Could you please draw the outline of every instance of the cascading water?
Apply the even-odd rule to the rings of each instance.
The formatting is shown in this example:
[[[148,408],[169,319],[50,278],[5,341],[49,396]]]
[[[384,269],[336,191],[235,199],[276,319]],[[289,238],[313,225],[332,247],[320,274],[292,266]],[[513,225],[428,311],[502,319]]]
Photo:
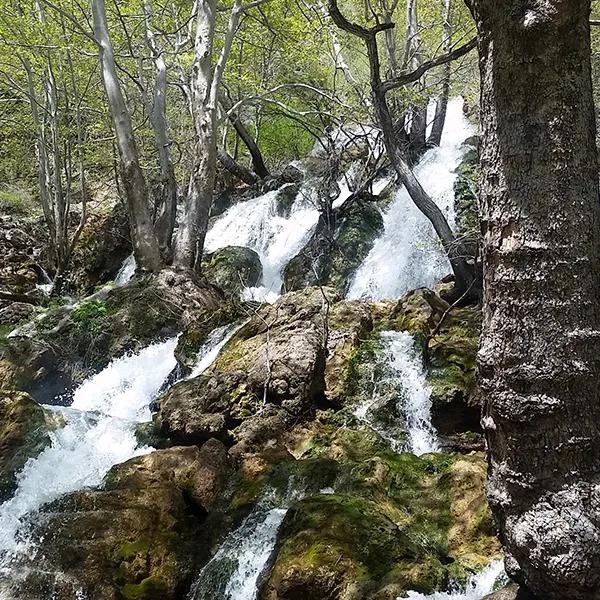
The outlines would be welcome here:
[[[137,354],[124,356],[111,362],[106,368],[84,382],[74,393],[72,406],[68,408],[47,406],[48,410],[54,411],[66,421],[64,426],[51,433],[51,444],[35,459],[29,461],[18,476],[15,496],[0,506],[0,571],[6,571],[20,556],[34,552],[27,535],[27,519],[43,505],[66,493],[90,486],[99,485],[107,472],[114,465],[151,450],[146,447],[139,448],[135,435],[135,424],[151,420],[150,404],[177,363],[174,354],[178,338],[172,338],[164,342],[151,345]]]
[[[29,460],[17,478],[17,489],[13,497],[0,506],[0,580],[18,574],[21,559],[34,558],[37,551],[28,536],[28,522],[43,505],[67,493],[87,487],[100,485],[109,468],[130,458],[153,451],[151,447],[139,447],[135,434],[136,424],[150,421],[152,417],[150,405],[177,364],[174,354],[178,337],[148,346],[138,353],[113,360],[107,367],[81,384],[74,393],[71,407],[44,406],[57,415],[57,421],[64,420],[64,426],[50,433],[51,443],[36,459]],[[199,352],[194,372],[200,373],[210,366],[222,348],[241,325],[233,325],[220,328],[211,334]]]
[[[382,374],[374,384],[372,397],[356,409],[355,415],[375,431],[397,451],[406,450],[418,455],[439,451],[439,444],[435,430],[431,422],[431,409],[430,390],[427,384],[421,354],[418,350],[412,337],[409,333],[401,331],[385,331],[380,334],[380,339],[383,346],[382,364],[377,366]],[[407,446],[400,444],[395,438],[395,434],[373,416],[372,409],[381,402],[382,396],[391,389],[396,397],[396,405],[398,412],[404,415],[407,433]]]
[[[423,286],[430,286],[449,272],[449,263],[441,248],[431,225],[427,219],[416,207],[405,189],[401,188],[396,194],[396,198],[384,216],[384,231],[357,272],[347,296],[352,299],[367,298],[378,299],[399,297],[408,290]],[[453,186],[456,177],[454,171],[463,152],[461,145],[468,136],[472,134],[472,130],[462,111],[463,101],[459,98],[453,98],[449,103],[441,147],[428,151],[415,169],[415,174],[425,189],[445,214],[452,227],[454,221]]]
[[[228,209],[214,224],[207,234],[205,244],[205,252],[210,253],[227,246],[245,246],[257,252],[261,260],[263,268],[263,276],[260,288],[247,288],[244,292],[244,298],[272,302],[278,297],[282,284],[282,272],[289,260],[299,252],[306,242],[319,217],[315,193],[310,184],[304,184],[300,189],[286,217],[280,214],[280,194],[283,188],[237,204]]]
[[[418,592],[410,591],[407,596],[396,600],[480,600],[494,591],[497,581],[504,576],[503,561],[493,561],[488,566],[478,573],[470,577],[466,585],[463,589],[457,589],[453,591],[441,592],[437,592],[431,595],[426,595]]]
[[[257,584],[275,548],[278,533],[289,506],[295,500],[301,499],[304,494],[303,490],[294,488],[294,477],[289,480],[285,498],[278,500],[275,490],[266,493],[238,528],[229,533],[217,552],[199,573],[188,594],[188,600],[255,600],[258,592]]]
[[[133,277],[135,273],[137,266],[135,258],[133,253],[126,257],[121,266],[114,280],[114,284],[118,287],[124,285],[130,281]]]

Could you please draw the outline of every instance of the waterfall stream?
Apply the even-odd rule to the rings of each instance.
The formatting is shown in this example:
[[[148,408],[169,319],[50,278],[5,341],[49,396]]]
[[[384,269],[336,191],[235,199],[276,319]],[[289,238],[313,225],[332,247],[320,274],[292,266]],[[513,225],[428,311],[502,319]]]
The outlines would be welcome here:
[[[136,424],[150,421],[152,417],[150,405],[177,364],[174,353],[179,337],[173,337],[163,342],[152,344],[136,354],[126,355],[114,360],[105,368],[85,381],[75,390],[71,407],[47,406],[43,407],[56,414],[57,422],[64,421],[64,425],[50,433],[51,443],[37,458],[29,460],[17,477],[17,489],[13,497],[0,506],[0,575],[10,575],[12,570],[18,570],[20,557],[34,557],[36,551],[28,537],[28,522],[40,507],[64,494],[88,487],[99,485],[110,468],[131,458],[152,451],[151,447],[139,447],[135,433]],[[230,326],[215,330],[200,350],[194,371],[200,373],[212,363],[223,346],[240,326]]]
[[[482,570],[470,577],[464,588],[458,588],[454,591],[441,592],[437,592],[431,595],[427,595],[412,591],[406,596],[397,600],[480,600],[494,591],[495,586],[499,579],[505,579],[503,562],[498,560],[492,562]]]
[[[315,196],[315,191],[309,183],[302,185],[287,213],[283,213],[280,206],[280,193],[288,184],[279,190],[270,191],[263,195],[234,205],[218,218],[206,235],[205,251],[210,253],[227,246],[243,246],[253,249],[260,257],[263,269],[263,276],[260,286],[246,289],[243,295],[245,299],[273,302],[278,296],[283,282],[282,277],[283,271],[288,262],[302,249],[319,218],[319,213]]]
[[[393,203],[384,215],[384,231],[355,275],[348,294],[351,299],[368,298],[377,299],[398,298],[408,290],[423,286],[430,287],[450,271],[449,263],[428,220],[417,208],[404,188],[400,188]],[[429,150],[416,167],[414,171],[421,184],[445,214],[452,227],[454,222],[454,206],[453,185],[456,177],[454,172],[463,153],[461,146],[465,139],[472,134],[472,129],[462,112],[463,102],[461,98],[452,98],[449,103],[444,133],[440,147]]]
[[[381,361],[374,372],[381,373],[374,384],[372,396],[368,398],[355,409],[355,415],[383,438],[396,451],[409,451],[417,455],[439,451],[439,444],[435,430],[431,422],[431,409],[430,390],[427,384],[421,353],[417,347],[413,338],[409,333],[401,331],[385,331],[380,333],[380,339],[383,346]],[[379,420],[373,409],[379,406],[389,392],[393,394],[397,412],[404,415],[407,438],[407,444],[399,443],[393,430]]]

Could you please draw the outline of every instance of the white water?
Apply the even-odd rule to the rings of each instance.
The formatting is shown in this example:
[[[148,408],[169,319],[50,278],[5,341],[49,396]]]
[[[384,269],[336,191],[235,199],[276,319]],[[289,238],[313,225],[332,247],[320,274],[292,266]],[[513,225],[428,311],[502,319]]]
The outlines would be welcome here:
[[[494,587],[496,582],[504,573],[503,565],[502,561],[494,561],[478,573],[470,577],[464,589],[457,589],[453,591],[439,592],[430,595],[426,595],[418,592],[410,591],[407,596],[399,600],[480,600],[494,591]]]
[[[257,595],[257,583],[275,547],[278,532],[286,514],[289,499],[280,506],[273,506],[273,500],[267,497],[257,505],[240,526],[229,534],[215,555],[200,572],[189,593],[188,600],[255,600]]]
[[[227,246],[244,246],[252,249],[258,253],[263,267],[263,278],[260,286],[246,289],[243,294],[244,299],[250,299],[273,302],[281,291],[283,270],[289,261],[302,249],[318,220],[319,215],[314,190],[306,183],[300,189],[290,209],[289,216],[285,217],[278,214],[278,190],[272,191],[256,198],[239,203],[230,208],[216,221],[207,234],[205,244],[205,252],[210,253]]]
[[[124,260],[115,278],[114,283],[117,287],[124,285],[130,281],[133,277],[135,273],[137,266],[135,258],[133,252]]]
[[[217,357],[221,350],[233,336],[246,322],[239,324],[231,324],[220,327],[211,332],[206,341],[200,349],[196,359],[196,364],[189,376],[189,378],[197,377],[210,367]]]
[[[18,556],[33,550],[27,537],[27,517],[43,505],[65,494],[85,487],[98,485],[111,467],[134,456],[149,452],[151,448],[139,448],[135,436],[135,424],[152,419],[149,405],[176,364],[174,353],[178,338],[172,338],[164,342],[151,345],[137,354],[124,356],[111,362],[105,369],[85,381],[75,392],[72,407],[45,407],[62,415],[65,421],[65,426],[51,433],[51,444],[35,459],[29,460],[17,478],[18,487],[14,496],[0,506],[0,569],[5,570]]]
[[[430,390],[427,384],[425,371],[422,361],[422,357],[411,335],[407,332],[385,331],[379,335],[384,347],[383,362],[383,375],[377,381],[373,391],[373,396],[355,409],[355,415],[387,441],[395,451],[409,451],[416,455],[420,455],[439,451],[439,442],[434,428],[431,422],[431,409]],[[391,388],[399,391],[396,405],[398,412],[404,415],[406,423],[408,442],[407,447],[403,447],[395,438],[394,432],[388,430],[371,417],[370,410],[381,401],[381,392]]]
[[[423,286],[430,287],[450,271],[449,263],[440,246],[432,226],[416,207],[405,189],[401,188],[397,193],[395,200],[384,216],[384,233],[375,243],[371,251],[357,272],[348,294],[350,299],[369,298],[378,299],[399,297],[408,290]],[[441,147],[428,151],[415,169],[415,173],[422,185],[445,214],[452,227],[454,223],[454,205],[453,186],[456,176],[454,172],[462,155],[461,143],[473,132],[462,112],[463,100],[454,97],[449,103]]]

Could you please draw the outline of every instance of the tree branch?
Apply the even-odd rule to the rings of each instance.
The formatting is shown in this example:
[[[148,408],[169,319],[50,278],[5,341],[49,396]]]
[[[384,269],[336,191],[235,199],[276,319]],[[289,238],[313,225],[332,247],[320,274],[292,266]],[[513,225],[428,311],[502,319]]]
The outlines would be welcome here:
[[[401,75],[392,79],[382,82],[380,90],[384,93],[397,88],[419,80],[425,72],[433,68],[455,60],[465,55],[475,48],[477,44],[477,39],[473,37],[470,41],[449,53],[440,56],[434,59],[425,62],[413,71]]]

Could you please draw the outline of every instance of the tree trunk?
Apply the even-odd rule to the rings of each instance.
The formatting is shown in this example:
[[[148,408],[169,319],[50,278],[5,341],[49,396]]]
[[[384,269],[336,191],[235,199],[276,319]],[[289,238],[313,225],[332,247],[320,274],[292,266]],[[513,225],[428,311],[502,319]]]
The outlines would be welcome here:
[[[440,145],[446,117],[450,86],[451,70],[451,62],[446,62],[443,67],[443,72],[442,87],[440,95],[436,103],[436,109],[431,131],[427,143],[428,146],[438,146]],[[443,45],[444,53],[448,54],[451,50],[452,44],[452,35],[453,31],[452,24],[452,0],[445,0],[444,23],[444,38]]]
[[[600,598],[600,328],[600,211],[594,113],[591,81],[589,16],[590,0],[544,0],[533,3],[520,0],[470,0],[479,33],[483,142],[480,202],[484,268],[484,320],[478,363],[480,387],[485,401],[483,423],[488,443],[490,467],[489,498],[501,533],[509,574],[544,600]]]
[[[123,182],[128,208],[132,241],[136,262],[141,269],[155,272],[161,269],[161,261],[158,243],[156,238],[149,208],[147,187],[145,178],[141,168],[130,115],[125,102],[117,75],[113,51],[108,29],[104,0],[91,0],[92,12],[95,37],[99,47],[100,66],[115,131],[120,157]]]
[[[144,12],[147,44],[151,52],[154,64],[155,78],[153,93],[153,101],[149,111],[149,115],[155,138],[155,143],[159,154],[160,174],[160,198],[155,225],[155,230],[163,256],[167,255],[171,246],[172,236],[176,222],[177,200],[177,184],[170,150],[171,142],[169,138],[166,113],[167,77],[167,69],[163,54],[158,46],[152,26],[153,11],[149,0],[144,0]]]

